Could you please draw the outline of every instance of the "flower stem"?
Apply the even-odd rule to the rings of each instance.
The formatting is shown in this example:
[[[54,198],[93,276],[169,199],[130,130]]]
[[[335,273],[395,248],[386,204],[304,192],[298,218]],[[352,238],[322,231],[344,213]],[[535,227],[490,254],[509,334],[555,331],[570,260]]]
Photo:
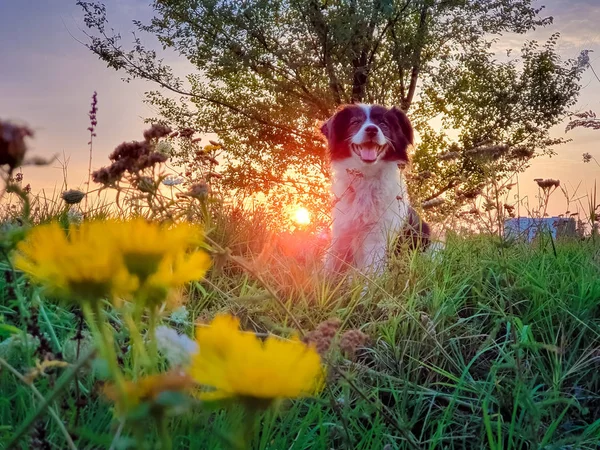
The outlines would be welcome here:
[[[125,403],[127,402],[125,394],[125,382],[117,361],[117,355],[115,351],[111,330],[109,329],[107,321],[103,319],[102,311],[99,302],[83,302],[83,311],[91,331],[99,345],[102,358],[106,360],[111,374],[114,380],[118,390]]]
[[[159,423],[159,433],[161,445],[161,450],[172,450],[172,442],[169,434],[168,427],[168,421],[164,414],[158,419]]]
[[[134,369],[133,373],[138,376],[140,364],[146,366],[151,363],[138,327],[139,320],[135,319],[140,316],[138,315],[133,316],[128,312],[124,314],[124,319],[128,327],[131,340],[133,344],[133,353],[134,357],[133,362]]]
[[[158,312],[156,307],[150,307],[150,311],[148,331],[149,347],[150,359],[150,363],[153,367],[151,368],[154,369],[158,366],[159,357],[158,352],[158,348],[155,334],[157,323]]]

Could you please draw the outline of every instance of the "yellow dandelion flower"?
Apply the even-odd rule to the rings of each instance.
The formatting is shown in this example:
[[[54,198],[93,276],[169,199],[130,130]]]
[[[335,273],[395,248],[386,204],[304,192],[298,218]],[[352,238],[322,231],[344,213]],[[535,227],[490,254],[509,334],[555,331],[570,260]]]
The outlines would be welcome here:
[[[70,227],[68,236],[59,225],[55,223],[35,227],[22,242],[18,243],[15,266],[26,273],[35,281],[45,286],[52,294],[75,301],[91,301],[127,293],[136,288],[137,282],[128,273],[119,256],[115,256],[115,248],[104,241],[105,231],[100,223],[89,222],[78,228]]]
[[[197,340],[200,351],[193,357],[189,372],[193,379],[200,384],[213,387],[214,391],[202,393],[200,397],[206,400],[214,400],[237,397],[262,401],[283,398],[293,398],[314,395],[322,389],[324,380],[324,371],[320,357],[314,348],[310,347],[298,340],[287,341],[272,337],[262,341],[253,334],[240,331],[238,319],[229,316],[217,316],[209,327],[200,327],[197,331]]]
[[[198,251],[188,254],[179,254],[164,260],[155,274],[150,277],[148,283],[155,285],[160,285],[168,287],[177,287],[185,284],[191,281],[202,279],[206,273],[210,266],[211,262],[208,254],[202,251]]]
[[[186,223],[178,224],[171,227],[167,227],[154,222],[149,222],[142,218],[137,218],[129,221],[117,221],[111,222],[111,233],[117,247],[123,256],[125,264],[130,272],[138,277],[141,283],[157,271],[165,258],[173,257],[178,254],[186,251],[191,247],[202,242],[202,232],[199,228]]]
[[[203,251],[198,251],[191,253],[185,253],[181,252],[175,255],[167,257],[161,262],[157,270],[146,281],[141,288],[146,303],[155,305],[160,303],[166,299],[171,291],[172,294],[175,289],[184,285],[192,281],[201,280],[204,276],[210,267],[211,261],[207,253]]]
[[[194,383],[192,378],[184,372],[178,371],[171,371],[143,377],[134,382],[130,381],[126,381],[121,392],[115,385],[111,384],[106,385],[103,389],[104,395],[110,400],[117,404],[121,409],[125,409],[125,404],[129,407],[136,407],[140,402],[153,401],[163,392],[181,392],[189,390],[193,387]]]

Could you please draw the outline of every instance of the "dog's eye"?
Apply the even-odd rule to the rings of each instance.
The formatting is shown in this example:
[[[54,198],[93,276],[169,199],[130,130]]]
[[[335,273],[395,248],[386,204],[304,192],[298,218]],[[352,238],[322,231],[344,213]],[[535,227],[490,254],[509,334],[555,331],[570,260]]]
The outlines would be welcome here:
[[[382,131],[384,131],[390,128],[388,126],[385,122],[383,122],[379,124],[379,128],[380,127]]]
[[[357,118],[355,117],[350,119],[350,125],[357,125],[361,123],[363,121],[359,118]]]

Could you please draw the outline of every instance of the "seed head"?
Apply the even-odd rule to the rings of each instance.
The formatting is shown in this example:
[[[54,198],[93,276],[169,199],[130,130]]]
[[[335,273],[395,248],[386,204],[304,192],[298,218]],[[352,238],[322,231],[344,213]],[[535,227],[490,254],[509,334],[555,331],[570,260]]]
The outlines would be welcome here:
[[[65,191],[61,194],[61,198],[69,205],[72,205],[80,203],[85,196],[86,194],[79,190],[72,189]]]
[[[333,339],[334,339],[341,324],[340,320],[336,318],[331,318],[319,324],[316,329],[306,334],[303,341],[308,344],[313,344],[320,355],[324,355],[330,349]]]
[[[342,336],[339,344],[341,351],[347,355],[350,360],[354,358],[358,349],[365,346],[365,345],[369,339],[368,335],[359,330],[347,330]]]
[[[560,186],[560,182],[559,180],[551,179],[535,179],[536,183],[538,184],[538,186],[544,190],[548,190],[554,187],[554,188],[558,188]]]

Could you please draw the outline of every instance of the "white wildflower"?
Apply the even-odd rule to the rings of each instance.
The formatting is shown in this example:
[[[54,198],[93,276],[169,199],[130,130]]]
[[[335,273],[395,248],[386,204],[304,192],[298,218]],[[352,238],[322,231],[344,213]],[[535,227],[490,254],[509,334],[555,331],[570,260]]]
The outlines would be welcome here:
[[[28,355],[37,349],[40,344],[38,338],[28,334],[25,335],[21,334],[15,334],[0,342],[0,356],[10,363],[14,364],[18,361],[23,362],[27,359]]]
[[[80,224],[83,220],[83,214],[79,211],[75,209],[70,209],[67,213],[67,218],[70,224]]]
[[[163,154],[168,156],[172,156],[173,148],[171,144],[165,141],[161,141],[156,144],[155,151]]]
[[[167,359],[171,366],[185,366],[189,364],[193,355],[198,352],[198,345],[195,341],[184,335],[179,335],[176,330],[173,329],[166,326],[159,326],[156,330],[155,335],[158,349]]]
[[[183,183],[183,181],[181,178],[173,177],[167,177],[161,182],[166,186],[175,186]]]
[[[189,313],[185,306],[182,305],[174,310],[172,312],[169,318],[171,321],[177,324],[181,324],[185,323],[188,319]]]

